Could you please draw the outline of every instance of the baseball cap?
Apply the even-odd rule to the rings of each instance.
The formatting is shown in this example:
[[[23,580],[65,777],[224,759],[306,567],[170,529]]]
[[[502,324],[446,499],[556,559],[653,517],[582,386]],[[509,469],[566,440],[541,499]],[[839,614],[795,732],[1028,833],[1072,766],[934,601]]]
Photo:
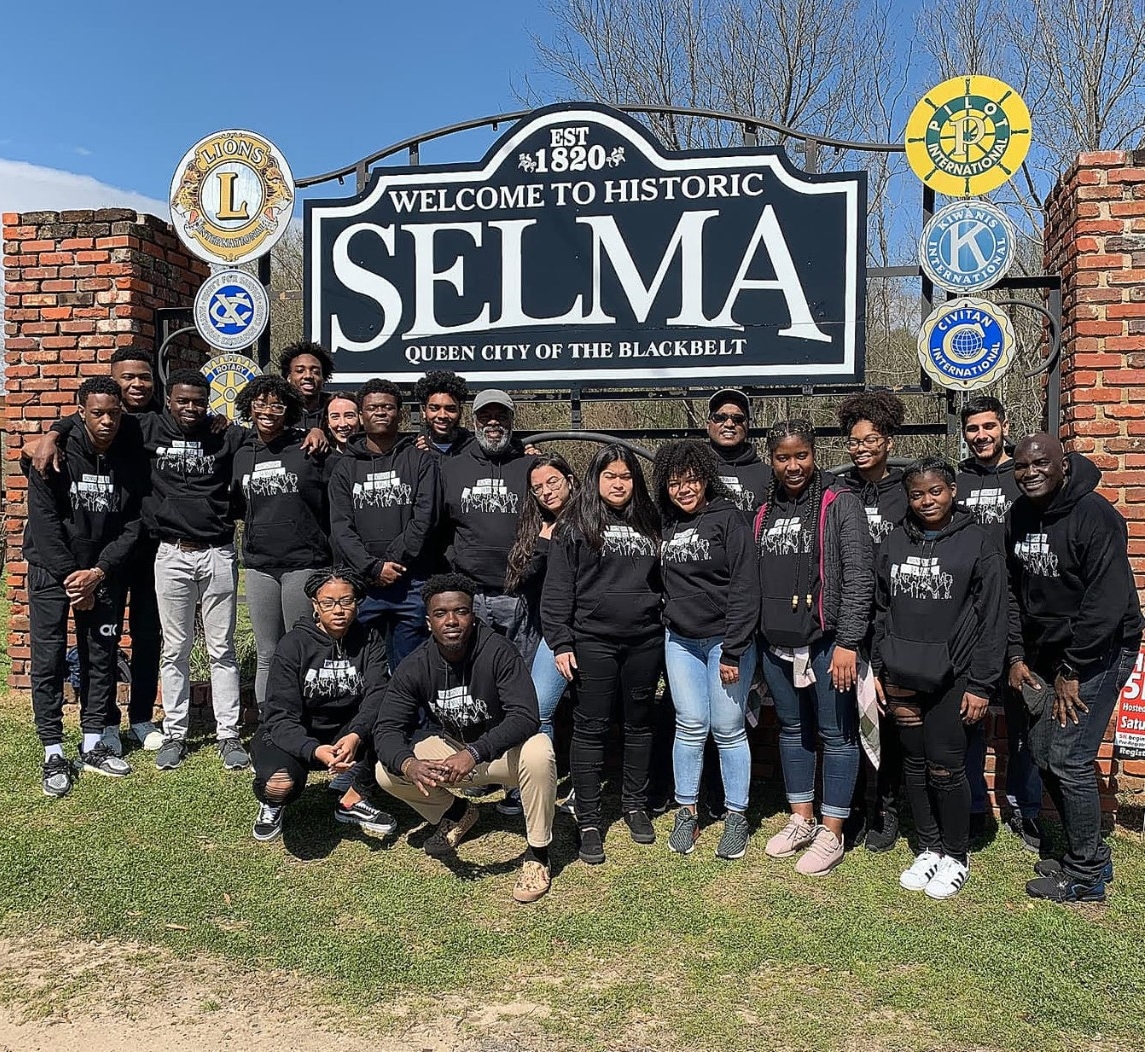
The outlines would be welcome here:
[[[513,400],[506,392],[498,389],[487,389],[482,391],[477,395],[472,404],[472,409],[474,413],[489,405],[498,405],[506,408],[512,413],[516,411]]]
[[[748,397],[743,391],[736,389],[721,389],[711,396],[709,403],[709,413],[715,412],[722,406],[729,403],[735,404],[741,408],[746,416],[750,417],[750,409]]]

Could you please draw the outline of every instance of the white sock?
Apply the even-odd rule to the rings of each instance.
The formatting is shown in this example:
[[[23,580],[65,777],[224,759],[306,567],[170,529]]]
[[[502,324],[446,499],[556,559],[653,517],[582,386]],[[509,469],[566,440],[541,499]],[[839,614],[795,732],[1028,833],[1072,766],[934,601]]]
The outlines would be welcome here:
[[[82,744],[81,749],[85,754],[91,751],[100,741],[100,735],[98,734],[85,732],[82,737]]]
[[[62,757],[65,755],[64,750],[64,746],[60,744],[45,746],[45,761],[54,756]]]

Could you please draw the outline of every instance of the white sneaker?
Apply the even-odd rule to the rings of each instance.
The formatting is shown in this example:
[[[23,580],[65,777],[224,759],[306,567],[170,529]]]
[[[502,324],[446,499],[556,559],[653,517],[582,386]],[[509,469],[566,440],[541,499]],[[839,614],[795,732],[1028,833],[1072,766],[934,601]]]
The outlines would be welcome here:
[[[926,886],[925,891],[927,896],[933,899],[940,900],[951,898],[958,894],[968,878],[969,872],[968,866],[949,856],[943,856],[935,874]]]
[[[904,889],[914,891],[924,891],[938,870],[943,859],[938,853],[927,850],[917,856],[911,866],[900,875],[900,884]]]
[[[120,734],[120,730],[119,726],[106,726],[100,736],[100,740],[110,753],[117,758],[122,758],[123,754],[123,746]]]
[[[142,747],[146,751],[158,751],[164,741],[163,731],[154,722],[146,721],[132,724],[130,728],[130,734]]]

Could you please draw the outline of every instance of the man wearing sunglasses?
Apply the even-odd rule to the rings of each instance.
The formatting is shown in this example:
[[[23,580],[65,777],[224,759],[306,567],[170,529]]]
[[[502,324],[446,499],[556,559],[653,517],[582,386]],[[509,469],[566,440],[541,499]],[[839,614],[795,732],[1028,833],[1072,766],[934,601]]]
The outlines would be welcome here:
[[[707,432],[709,442],[721,462],[720,481],[731,491],[734,500],[750,526],[757,511],[764,501],[771,481],[771,468],[760,460],[753,444],[749,441],[750,409],[748,397],[742,390],[724,389],[717,392],[710,398]]]

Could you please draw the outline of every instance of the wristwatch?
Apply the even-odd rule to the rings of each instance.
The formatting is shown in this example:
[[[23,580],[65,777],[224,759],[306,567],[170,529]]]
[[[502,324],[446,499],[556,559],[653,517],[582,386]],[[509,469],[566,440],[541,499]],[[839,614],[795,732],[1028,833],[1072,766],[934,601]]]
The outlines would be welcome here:
[[[1079,678],[1078,672],[1068,661],[1060,661],[1057,666],[1056,673],[1064,679],[1075,680]]]

